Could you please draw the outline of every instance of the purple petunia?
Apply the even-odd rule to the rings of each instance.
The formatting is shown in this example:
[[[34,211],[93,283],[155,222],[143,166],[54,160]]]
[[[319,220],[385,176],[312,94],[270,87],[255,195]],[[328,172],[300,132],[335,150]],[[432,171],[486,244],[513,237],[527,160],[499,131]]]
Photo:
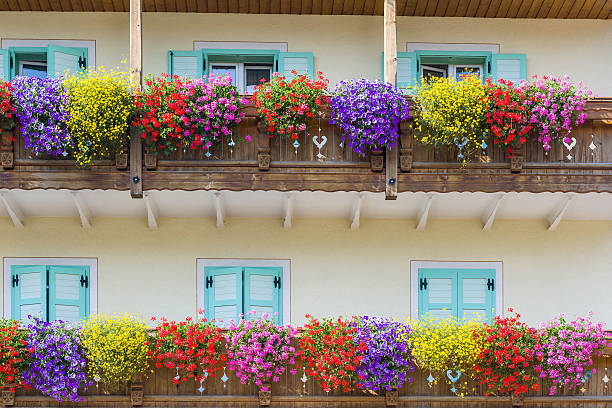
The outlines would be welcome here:
[[[25,77],[21,76],[15,78],[12,82],[16,104],[16,114],[21,124],[21,133],[24,139],[26,148],[32,150],[36,155],[45,154],[54,156],[59,155],[66,156],[73,143],[66,124],[69,118],[67,106],[69,100],[62,87],[62,78],[45,78]]]
[[[332,111],[332,119],[329,123],[336,123],[343,131],[343,140],[348,140],[348,146],[359,155],[364,155],[368,148],[390,148],[396,146],[400,122],[409,118],[409,103],[403,94],[390,84],[365,79],[341,81],[336,87],[334,95],[330,100]]]

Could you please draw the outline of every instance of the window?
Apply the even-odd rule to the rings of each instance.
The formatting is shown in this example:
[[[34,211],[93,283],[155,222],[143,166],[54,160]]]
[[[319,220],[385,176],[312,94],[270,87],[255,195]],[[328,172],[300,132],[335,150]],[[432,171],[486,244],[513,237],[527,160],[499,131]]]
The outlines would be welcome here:
[[[457,81],[461,81],[466,75],[475,75],[482,79],[483,79],[483,65],[466,65],[448,64],[446,65],[422,65],[421,70],[422,78],[425,79],[432,77],[454,78]]]
[[[265,312],[273,320],[280,324],[288,324],[290,320],[289,311],[290,282],[289,275],[289,261],[239,260],[223,260],[199,259],[197,263],[198,273],[198,307],[205,310],[206,319],[226,322],[239,320],[241,313],[247,319],[260,318]],[[248,312],[255,311],[254,315]]]
[[[63,75],[67,72],[71,73],[75,73],[87,68],[87,59],[88,49],[77,47],[65,47],[51,44],[45,47],[25,47],[19,46],[6,49],[0,49],[0,79],[9,80],[20,75],[36,77],[57,76]]]
[[[45,62],[33,61],[20,61],[19,66],[18,75],[25,76],[43,78],[47,76],[47,64],[45,60]]]
[[[430,262],[412,261],[411,266],[411,317],[415,319],[428,314],[436,318],[444,318],[453,316],[468,320],[480,318],[489,322],[502,310],[502,266],[501,262]]]
[[[71,322],[78,321],[97,311],[97,298],[95,289],[97,285],[97,262],[93,260],[63,259],[62,258],[40,259],[6,258],[4,262],[5,285],[4,294],[4,317],[29,322],[28,315],[37,316],[46,321],[61,320]]]
[[[266,81],[270,81],[273,69],[272,64],[268,65],[261,65],[242,63],[209,63],[209,71],[216,76],[226,75],[232,78],[232,82],[242,94],[252,94],[254,91],[256,86],[260,84],[263,78]]]

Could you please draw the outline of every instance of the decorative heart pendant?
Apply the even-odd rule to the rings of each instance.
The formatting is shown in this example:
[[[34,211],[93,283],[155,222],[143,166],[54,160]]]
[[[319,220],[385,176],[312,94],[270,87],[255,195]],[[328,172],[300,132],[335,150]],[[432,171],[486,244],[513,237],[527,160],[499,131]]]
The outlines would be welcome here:
[[[570,151],[574,148],[577,142],[576,138],[572,137],[571,140],[572,142],[568,144],[564,138],[563,142],[564,146]]]
[[[455,376],[452,375],[452,371],[454,370],[447,370],[447,376],[451,382],[452,383],[454,384],[460,377],[461,375],[461,371],[459,370],[455,370]]]

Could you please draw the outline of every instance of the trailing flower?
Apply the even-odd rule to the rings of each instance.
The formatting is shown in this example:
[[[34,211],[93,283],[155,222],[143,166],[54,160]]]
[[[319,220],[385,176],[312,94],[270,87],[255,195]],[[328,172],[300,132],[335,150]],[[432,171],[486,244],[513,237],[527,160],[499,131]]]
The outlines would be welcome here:
[[[549,389],[549,394],[554,395],[559,388],[571,389],[584,383],[590,375],[589,368],[593,366],[592,355],[601,355],[601,350],[607,345],[602,325],[592,323],[590,315],[586,317],[578,317],[574,320],[568,321],[561,315],[540,326],[544,356],[543,368],[540,377],[549,379],[552,383]]]
[[[86,353],[89,378],[101,383],[113,389],[117,389],[129,381],[133,381],[146,373],[150,363],[149,356],[149,342],[148,329],[145,321],[132,315],[126,315],[120,316],[92,315],[84,324],[81,331],[81,341]]]
[[[464,162],[468,160],[473,153],[486,147],[486,114],[489,109],[489,100],[485,86],[481,82],[480,78],[474,75],[467,75],[460,82],[453,79],[432,77],[415,88],[414,98],[417,105],[418,112],[414,126],[416,139],[425,144],[437,147],[444,146],[457,147],[459,151],[458,159]]]
[[[541,336],[535,329],[527,326],[519,320],[520,314],[509,317],[496,316],[492,324],[484,325],[484,331],[473,332],[479,344],[478,360],[474,366],[476,379],[479,384],[484,386],[484,395],[512,395],[519,396],[531,390],[536,391],[540,389],[539,378],[542,371],[543,351]],[[512,309],[507,310],[513,314]]]
[[[45,154],[53,156],[61,155],[66,157],[74,145],[66,124],[69,120],[68,99],[63,87],[62,78],[40,78],[19,76],[15,78],[12,83],[14,91],[16,114],[21,126],[21,134],[25,142],[25,148],[31,150],[37,155]]]
[[[194,321],[190,316],[180,322],[170,321],[162,318],[156,329],[155,335],[149,355],[154,361],[157,368],[165,367],[177,370],[177,375],[171,381],[178,385],[181,381],[186,382],[189,378],[199,381],[209,376],[214,377],[215,373],[227,360],[227,355],[224,349],[224,338],[220,328],[203,318]]]
[[[323,117],[322,107],[328,103],[326,92],[329,81],[318,71],[316,80],[311,80],[305,75],[298,75],[296,71],[292,71],[293,76],[290,80],[279,73],[274,73],[270,82],[265,82],[257,86],[250,100],[255,104],[255,113],[258,114],[270,135],[286,136],[294,139],[298,139],[298,133],[306,130],[307,122],[314,118]]]
[[[58,320],[51,322],[46,322],[36,317],[28,317],[34,321],[27,326],[30,332],[27,342],[28,349],[31,354],[27,368],[23,375],[24,382],[43,393],[59,401],[68,400],[74,402],[83,400],[78,393],[79,389],[85,390],[91,383],[87,380],[86,371],[86,362],[80,339],[80,329]]]
[[[253,383],[265,391],[269,390],[267,384],[280,381],[281,376],[289,367],[295,364],[296,351],[292,343],[296,336],[297,331],[289,326],[280,326],[267,319],[268,315],[264,314],[260,320],[242,320],[237,324],[231,323],[227,336],[229,361],[228,365],[229,369],[234,371],[242,384]],[[290,368],[290,373],[295,375],[296,369]]]
[[[525,103],[525,97],[523,91],[516,88],[512,82],[501,79],[497,83],[493,83],[489,77],[485,84],[490,102],[490,109],[486,114],[487,129],[492,136],[494,145],[502,145],[511,158],[514,151],[526,142],[528,133],[533,127],[527,123],[528,119],[527,110]]]
[[[407,342],[402,338],[407,337],[410,331],[409,327],[394,320],[375,317],[362,316],[356,318],[353,324],[356,328],[355,337],[355,343],[365,343],[365,348],[362,352],[363,357],[357,369],[360,388],[374,392],[385,390],[400,389],[405,382],[411,382],[412,380],[408,373],[414,371],[414,366],[410,359],[410,353]]]
[[[474,333],[479,333],[482,329],[482,324],[478,321],[465,321],[452,316],[441,320],[430,315],[426,315],[417,320],[410,320],[410,334],[404,337],[410,349],[413,360],[419,368],[425,371],[429,371],[435,384],[441,377],[455,388],[460,395],[464,395],[468,389],[468,381],[472,378],[474,365],[478,357],[478,343]]]
[[[569,81],[569,76],[560,77],[544,76],[540,78],[533,76],[535,81],[531,83],[524,81],[518,85],[518,89],[525,94],[525,103],[528,107],[529,123],[534,128],[538,135],[538,139],[542,144],[545,150],[549,150],[551,142],[569,142],[569,135],[573,128],[582,124],[587,116],[585,109],[587,101],[596,96],[592,91],[582,87],[582,83],[575,84]]]
[[[5,389],[15,393],[16,389],[25,386],[22,375],[28,364],[29,353],[27,349],[27,332],[20,330],[20,325],[19,321],[7,319],[0,319],[0,389]]]
[[[86,69],[82,75],[66,76],[64,84],[68,98],[68,110],[69,116],[67,122],[68,130],[73,139],[74,149],[73,154],[79,166],[90,166],[93,160],[113,158],[114,154],[126,153],[129,137],[129,121],[134,109],[129,74],[125,72],[112,71],[108,72],[103,67]]]
[[[303,326],[304,330],[300,339],[300,349],[299,354],[308,375],[313,377],[320,382],[323,390],[328,391],[341,388],[346,392],[350,391],[355,388],[361,388],[359,381],[363,380],[357,370],[363,359],[363,353],[367,347],[364,341],[358,343],[355,337],[357,332],[354,322],[340,318],[319,320],[309,315],[305,317],[311,320]]]
[[[16,109],[14,105],[13,96],[13,88],[11,83],[0,80],[0,134],[5,130],[12,130],[14,126],[15,120],[15,115]],[[11,137],[14,142],[15,139]]]
[[[330,100],[333,120],[329,122],[338,124],[343,131],[343,140],[348,139],[348,145],[355,152],[363,156],[369,148],[379,149],[384,148],[389,149],[397,145],[399,126],[400,121],[409,119],[409,103],[405,96],[390,84],[365,79],[341,81],[336,87],[333,95]]]

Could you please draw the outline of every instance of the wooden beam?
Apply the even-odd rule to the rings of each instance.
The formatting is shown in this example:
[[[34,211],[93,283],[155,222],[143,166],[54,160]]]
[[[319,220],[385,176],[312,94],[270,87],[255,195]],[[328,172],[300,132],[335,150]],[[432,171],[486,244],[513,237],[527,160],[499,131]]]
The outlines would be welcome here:
[[[351,214],[351,223],[350,227],[353,231],[359,229],[360,225],[361,208],[364,199],[364,195],[362,193],[358,193],[354,202]]]
[[[483,230],[486,231],[490,230],[493,224],[497,211],[502,200],[505,194],[501,193],[496,195],[490,204],[487,208],[482,217],[483,226]]]
[[[142,80],[142,0],[130,0],[130,71],[131,81],[133,85],[140,87]]]
[[[221,192],[215,192],[214,195],[214,199],[216,214],[216,227],[219,228],[223,228],[224,226],[225,210],[223,199]]]
[[[430,210],[433,200],[433,194],[427,194],[426,200],[417,217],[417,221],[416,230],[423,231],[426,227]]]
[[[88,207],[84,201],[80,192],[71,192],[72,199],[74,204],[77,209],[80,219],[83,228],[88,229],[92,228],[92,218],[91,213]]]
[[[384,82],[392,84],[395,88],[397,81],[397,38],[396,15],[396,0],[384,0]],[[386,150],[386,181],[385,196],[386,200],[393,200],[397,199],[398,191],[398,148],[395,146]]]
[[[158,224],[157,220],[158,218],[158,210],[154,200],[150,192],[144,193],[144,200],[147,212],[147,222],[149,229],[158,229]]]
[[[130,150],[129,154],[130,162],[129,168],[130,172],[130,193],[132,198],[143,198],[143,184],[142,179],[143,175],[142,156],[142,141],[140,131],[133,127],[130,130]]]
[[[4,192],[0,192],[0,201],[2,201],[13,223],[16,228],[24,228],[23,217],[23,213],[19,207],[12,199],[8,194]]]
[[[284,220],[283,225],[285,229],[290,229],[292,226],[292,221],[294,208],[295,194],[293,193],[289,193],[285,195],[285,203]]]
[[[570,202],[573,198],[573,195],[568,195],[561,203],[551,214],[548,218],[549,226],[547,231],[553,231],[557,229],[565,213],[569,206]]]

